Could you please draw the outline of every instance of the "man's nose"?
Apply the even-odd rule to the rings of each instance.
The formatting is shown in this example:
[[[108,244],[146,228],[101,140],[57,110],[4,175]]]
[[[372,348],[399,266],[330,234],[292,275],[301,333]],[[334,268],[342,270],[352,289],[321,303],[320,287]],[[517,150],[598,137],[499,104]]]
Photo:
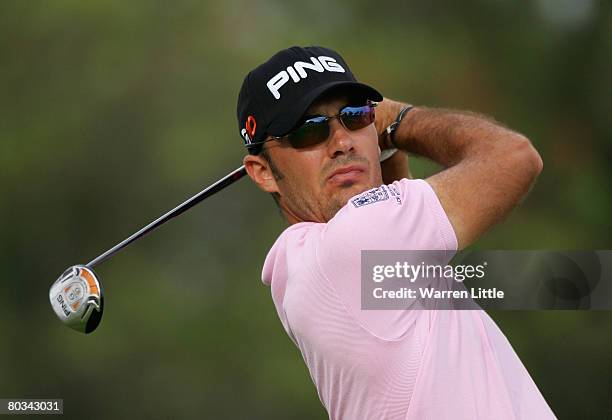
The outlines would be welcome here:
[[[349,130],[345,128],[343,124],[336,118],[329,121],[330,127],[330,132],[328,142],[328,147],[329,153],[332,158],[349,153],[354,149],[354,140]]]

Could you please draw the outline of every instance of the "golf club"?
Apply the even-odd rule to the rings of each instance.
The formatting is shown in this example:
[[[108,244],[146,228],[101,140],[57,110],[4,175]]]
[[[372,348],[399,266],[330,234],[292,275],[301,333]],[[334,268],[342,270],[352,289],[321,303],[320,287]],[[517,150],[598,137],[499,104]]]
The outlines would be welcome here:
[[[62,322],[74,330],[85,333],[90,333],[96,329],[102,318],[104,302],[104,296],[99,280],[91,268],[105,261],[130,244],[173,218],[178,216],[210,196],[218,192],[237,181],[246,175],[245,167],[241,166],[216,182],[161,216],[85,265],[77,265],[69,267],[52,285],[49,292],[50,303],[55,313]]]

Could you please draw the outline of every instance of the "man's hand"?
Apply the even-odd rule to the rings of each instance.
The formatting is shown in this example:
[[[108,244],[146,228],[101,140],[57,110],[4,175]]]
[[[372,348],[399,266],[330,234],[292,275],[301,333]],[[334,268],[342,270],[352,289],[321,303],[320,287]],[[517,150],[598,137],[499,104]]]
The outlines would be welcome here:
[[[406,104],[385,98],[384,100],[380,102],[376,108],[376,114],[375,125],[378,135],[380,150],[385,150],[394,148],[387,138],[388,137],[385,131],[388,126],[395,121],[401,110]],[[381,170],[384,184],[389,184],[397,180],[405,178],[411,178],[407,154],[399,151],[381,163]]]
[[[406,104],[385,98],[377,105],[375,112],[376,116],[375,125],[379,138],[379,145],[382,151],[395,147],[388,142],[385,130],[387,127],[395,121],[401,110]]]

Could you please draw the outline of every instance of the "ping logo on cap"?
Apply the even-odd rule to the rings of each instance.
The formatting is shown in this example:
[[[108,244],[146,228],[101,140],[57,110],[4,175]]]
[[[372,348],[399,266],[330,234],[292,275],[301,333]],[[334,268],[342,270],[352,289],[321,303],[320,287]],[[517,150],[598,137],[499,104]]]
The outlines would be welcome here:
[[[308,75],[305,69],[312,70],[321,73],[325,71],[344,73],[345,69],[333,58],[328,56],[320,56],[318,57],[311,57],[312,63],[301,61],[297,61],[268,80],[266,84],[268,88],[276,100],[281,99],[280,88],[287,83],[291,79],[295,84],[306,78]]]

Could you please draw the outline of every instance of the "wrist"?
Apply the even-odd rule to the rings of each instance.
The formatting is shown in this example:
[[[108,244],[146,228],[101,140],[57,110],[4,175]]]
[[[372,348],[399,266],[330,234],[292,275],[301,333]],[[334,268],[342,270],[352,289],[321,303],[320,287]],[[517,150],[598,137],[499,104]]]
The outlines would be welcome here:
[[[384,141],[389,148],[399,148],[396,137],[397,136],[397,132],[402,122],[408,113],[415,108],[411,105],[406,105],[401,108],[394,122],[393,122],[384,130],[385,137]]]

